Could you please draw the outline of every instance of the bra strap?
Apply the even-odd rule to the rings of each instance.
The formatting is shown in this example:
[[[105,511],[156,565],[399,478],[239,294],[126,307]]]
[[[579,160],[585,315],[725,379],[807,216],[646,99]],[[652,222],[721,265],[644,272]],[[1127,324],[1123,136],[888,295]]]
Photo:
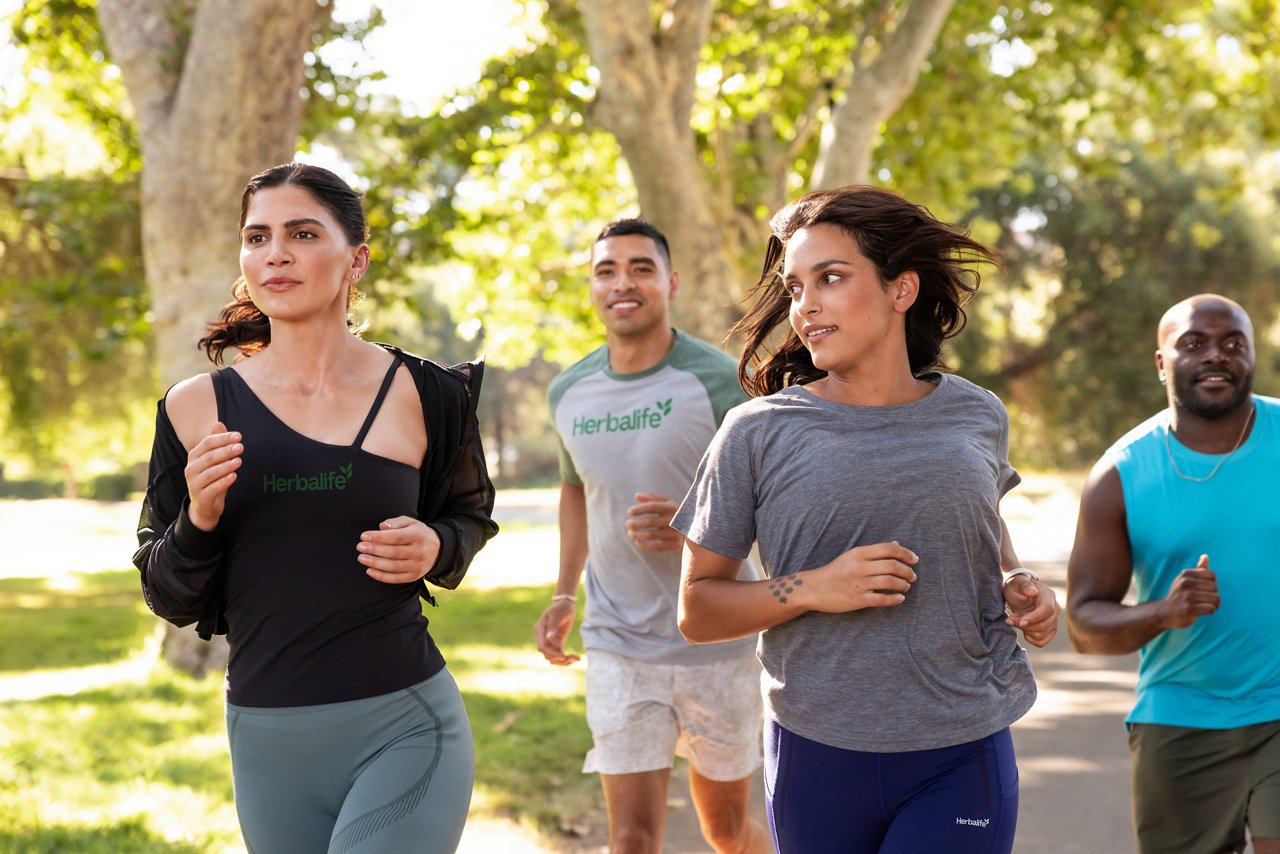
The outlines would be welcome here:
[[[398,354],[392,353],[393,360],[384,378],[370,410],[352,446],[356,448],[361,447],[373,423],[400,366],[401,360]]]

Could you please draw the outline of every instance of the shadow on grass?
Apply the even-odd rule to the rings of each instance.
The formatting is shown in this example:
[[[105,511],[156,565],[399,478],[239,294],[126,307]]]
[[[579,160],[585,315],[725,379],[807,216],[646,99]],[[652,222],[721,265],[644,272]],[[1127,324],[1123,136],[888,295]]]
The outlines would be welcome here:
[[[581,773],[582,760],[591,744],[582,698],[502,696],[468,691],[465,696],[476,748],[476,796],[488,811],[531,825],[546,835],[569,832],[586,816],[600,811],[599,786],[595,776]]]
[[[116,661],[137,650],[156,624],[143,602],[136,570],[126,570],[73,576],[55,581],[42,578],[0,578],[0,673],[94,665]]]
[[[89,778],[98,785],[107,786],[135,781],[186,788],[229,802],[232,792],[219,678],[198,681],[161,666],[147,684],[121,686],[0,706],[0,729],[4,729],[4,771],[20,784],[35,785],[51,779]]]
[[[12,854],[64,854],[70,851],[85,854],[203,854],[204,848],[182,843],[169,842],[152,834],[141,819],[136,817],[123,820],[111,826],[83,827],[68,825],[21,827],[15,830],[0,828],[0,850]]]

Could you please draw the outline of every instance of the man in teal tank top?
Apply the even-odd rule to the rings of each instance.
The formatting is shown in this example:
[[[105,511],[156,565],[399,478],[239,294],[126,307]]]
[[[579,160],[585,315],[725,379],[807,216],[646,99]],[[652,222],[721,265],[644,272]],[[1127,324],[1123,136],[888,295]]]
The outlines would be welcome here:
[[[1158,326],[1156,367],[1168,394],[1168,407],[1121,438],[1096,465],[1083,492],[1076,537],[1068,569],[1068,626],[1078,652],[1118,655],[1140,650],[1137,702],[1127,719],[1132,756],[1135,828],[1141,853],[1214,854],[1245,849],[1247,826],[1256,854],[1280,854],[1280,569],[1280,400],[1253,394],[1254,348],[1251,320],[1238,303],[1206,293],[1178,303],[1167,311]],[[1124,602],[1131,580],[1136,582],[1136,604]]]
[[[671,519],[692,482],[700,460],[728,410],[747,398],[738,383],[736,362],[719,349],[670,327],[669,304],[680,286],[664,235],[649,223],[636,219],[612,222],[598,235],[591,252],[590,299],[606,333],[606,343],[557,376],[548,391],[552,422],[561,443],[560,570],[555,595],[534,628],[538,648],[552,664],[566,666],[579,660],[564,647],[576,617],[576,593],[585,570],[585,610],[580,631],[587,654],[585,708],[594,743],[582,770],[600,774],[608,812],[611,853],[646,854],[661,852],[670,768],[675,754],[688,759],[690,792],[703,834],[716,851],[765,852],[768,839],[749,811],[752,775],[762,762],[762,703],[754,637],[716,644],[689,644],[676,625],[683,536],[670,527]]]

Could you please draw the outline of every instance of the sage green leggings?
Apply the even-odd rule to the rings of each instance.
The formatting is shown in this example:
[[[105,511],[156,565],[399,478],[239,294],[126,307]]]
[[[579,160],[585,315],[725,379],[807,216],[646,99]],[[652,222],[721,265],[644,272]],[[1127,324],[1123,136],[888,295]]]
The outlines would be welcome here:
[[[458,846],[470,802],[474,771],[474,753],[468,718],[456,684],[447,669],[421,683],[394,693],[354,701],[303,707],[259,708],[226,705],[236,807],[244,840],[250,854],[452,854]]]

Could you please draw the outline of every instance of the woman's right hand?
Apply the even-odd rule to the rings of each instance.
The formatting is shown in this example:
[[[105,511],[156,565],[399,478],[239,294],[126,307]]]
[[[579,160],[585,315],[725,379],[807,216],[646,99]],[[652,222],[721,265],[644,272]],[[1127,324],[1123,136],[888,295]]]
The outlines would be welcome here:
[[[831,613],[843,613],[873,607],[887,607],[901,604],[917,576],[911,566],[918,562],[918,555],[894,541],[856,547],[845,552],[830,563],[818,568],[773,580],[773,582],[790,580],[797,602],[810,610]]]
[[[226,493],[237,477],[236,472],[240,465],[243,449],[240,432],[228,432],[224,423],[216,422],[208,434],[190,450],[184,473],[190,498],[188,515],[195,526],[203,531],[212,531],[217,525],[224,510]]]

